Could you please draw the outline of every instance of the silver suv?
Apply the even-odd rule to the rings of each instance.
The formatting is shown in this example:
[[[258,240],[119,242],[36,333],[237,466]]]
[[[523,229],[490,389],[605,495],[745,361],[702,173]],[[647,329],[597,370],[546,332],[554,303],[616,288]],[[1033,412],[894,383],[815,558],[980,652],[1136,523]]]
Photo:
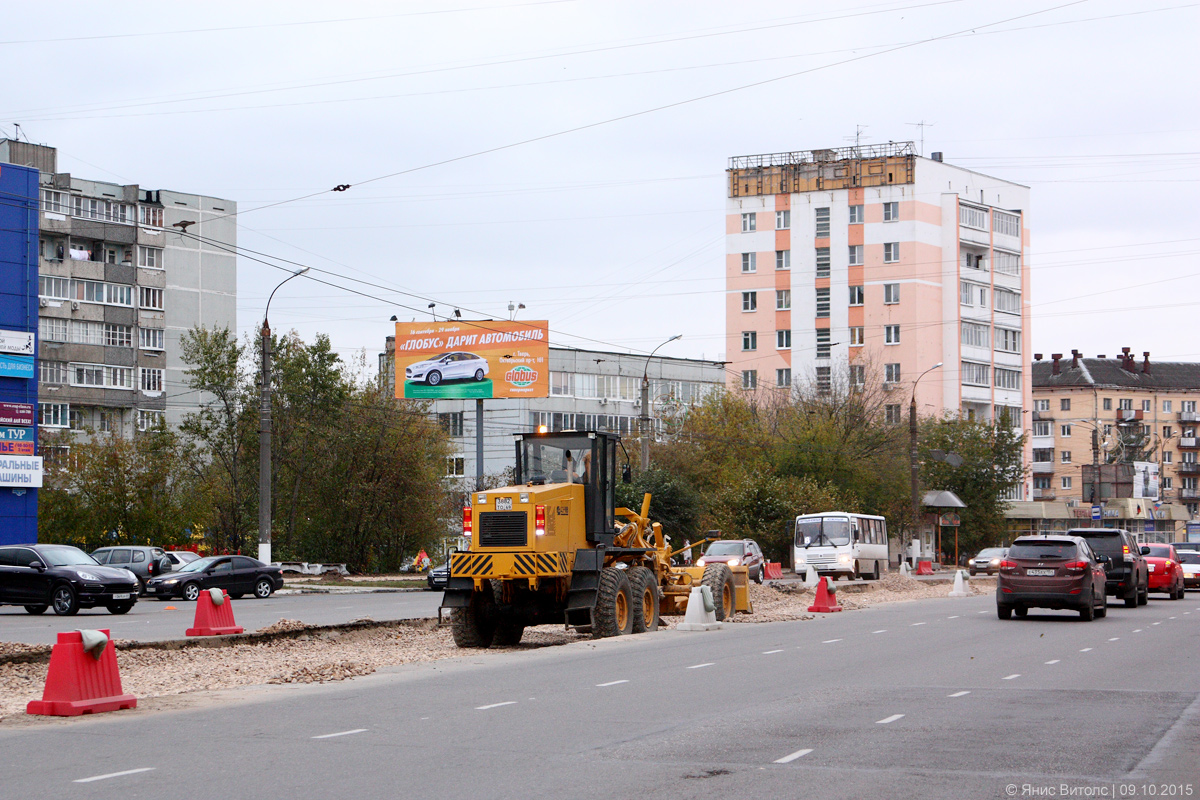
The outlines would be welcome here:
[[[142,546],[116,546],[100,548],[90,554],[100,564],[131,570],[137,577],[139,582],[139,594],[144,594],[145,584],[149,578],[158,576],[172,570],[172,565],[164,550],[158,547]]]

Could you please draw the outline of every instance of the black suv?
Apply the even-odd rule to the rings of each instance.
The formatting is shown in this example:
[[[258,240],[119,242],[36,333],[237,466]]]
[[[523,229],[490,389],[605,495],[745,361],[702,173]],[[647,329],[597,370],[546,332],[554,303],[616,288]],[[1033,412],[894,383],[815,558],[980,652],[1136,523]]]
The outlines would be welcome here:
[[[1106,555],[1109,559],[1107,565],[1106,595],[1123,597],[1127,608],[1146,604],[1148,596],[1148,578],[1149,570],[1140,545],[1132,534],[1122,529],[1112,528],[1077,528],[1066,531],[1067,535],[1078,536],[1085,539],[1097,555]]]
[[[128,569],[100,565],[91,556],[72,546],[35,544],[0,547],[0,605],[23,605],[29,614],[41,614],[51,607],[59,615],[72,615],[82,608],[104,607],[114,614],[124,614],[133,608],[138,599],[138,580]]]

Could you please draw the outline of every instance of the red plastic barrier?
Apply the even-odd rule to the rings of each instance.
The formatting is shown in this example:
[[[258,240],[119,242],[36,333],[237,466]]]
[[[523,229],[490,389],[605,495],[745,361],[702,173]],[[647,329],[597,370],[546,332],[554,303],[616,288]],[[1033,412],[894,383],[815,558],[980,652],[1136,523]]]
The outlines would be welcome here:
[[[244,632],[244,628],[236,625],[232,608],[232,602],[227,592],[221,591],[225,601],[220,605],[214,605],[209,590],[203,590],[198,597],[194,621],[194,626],[186,631],[186,636],[203,636],[239,634]]]
[[[782,579],[782,564],[777,562],[765,562],[765,579],[772,580]]]
[[[58,633],[57,642],[53,647],[42,700],[28,702],[26,713],[36,715],[71,716],[135,708],[137,704],[137,697],[123,693],[114,647],[109,640],[98,659],[84,650],[81,632]],[[109,629],[100,631],[109,637]]]
[[[822,577],[818,583],[814,605],[808,607],[808,612],[828,613],[835,612],[839,612],[843,610],[837,603],[836,596],[836,590],[829,581],[829,577]]]
[[[915,574],[920,575],[933,575],[932,561],[918,561],[917,568]]]

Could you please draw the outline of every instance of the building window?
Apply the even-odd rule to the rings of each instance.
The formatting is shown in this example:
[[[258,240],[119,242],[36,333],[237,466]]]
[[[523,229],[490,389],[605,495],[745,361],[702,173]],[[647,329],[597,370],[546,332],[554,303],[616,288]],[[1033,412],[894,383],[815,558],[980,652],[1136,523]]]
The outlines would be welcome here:
[[[830,267],[831,263],[830,254],[830,248],[826,247],[816,248],[816,278],[828,278],[830,275]]]
[[[94,322],[72,321],[70,328],[70,342],[78,344],[104,345],[104,323]]]
[[[163,391],[163,370],[156,368],[140,368],[140,383],[141,391],[148,393],[157,393]]]
[[[900,261],[900,248],[898,242],[884,243],[884,263],[895,263]]]
[[[1015,215],[995,210],[993,213],[993,230],[997,233],[1009,236],[1020,236],[1020,217]]]
[[[163,310],[164,306],[163,302],[164,294],[164,290],[156,288],[140,287],[139,292],[139,307],[143,309],[152,310]]]
[[[441,429],[449,436],[456,437],[460,437],[464,435],[464,412],[447,412],[438,414],[438,423]]]
[[[885,383],[899,383],[901,379],[901,367],[900,363],[889,363],[885,365]]]
[[[1054,460],[1054,452],[1053,448],[1035,448],[1032,450],[1033,462],[1038,463],[1052,463]]]
[[[1162,455],[1163,455],[1163,463],[1167,464],[1172,463],[1173,455],[1172,451],[1164,451]]]
[[[864,222],[864,206],[860,204],[858,205],[849,205],[849,224],[860,224]]]
[[[900,283],[886,283],[884,286],[884,304],[898,304],[900,301]]]
[[[39,340],[46,341],[67,342],[68,321],[64,319],[58,319],[46,317],[39,317]]]
[[[990,386],[990,365],[964,361],[965,362],[961,362],[962,382],[964,384],[979,386]]]
[[[1050,408],[1050,403],[1049,399],[1034,399],[1034,410],[1041,412],[1048,412]]]
[[[864,337],[864,327],[860,326],[851,326],[849,329],[849,346],[862,346],[865,344]]]
[[[865,365],[850,364],[849,369],[849,380],[851,387],[860,389],[865,386]]]
[[[862,306],[864,303],[864,286],[849,286],[849,306]]]
[[[757,335],[756,331],[742,331],[742,351],[753,351],[757,349]]]
[[[791,384],[791,369],[789,368],[776,369],[777,381],[777,387],[789,387]]]
[[[966,205],[960,205],[960,225],[971,228],[986,230],[987,226],[987,212],[986,210]]]
[[[1162,429],[1162,435],[1164,440],[1170,440],[1173,436],[1173,426],[1164,426]]]
[[[133,329],[131,326],[111,324],[106,323],[104,326],[104,342],[106,346],[125,347],[132,347],[132,333]]]
[[[1071,402],[1069,398],[1064,398],[1060,400],[1060,411],[1067,411],[1071,410]]]
[[[160,207],[146,206],[139,206],[139,224],[156,227],[163,227],[163,209]]]
[[[39,360],[39,382],[43,384],[64,384],[68,382],[68,377],[67,364],[64,362]]]
[[[165,411],[138,409],[136,421],[137,430],[143,432],[159,429],[161,427],[165,426]]]
[[[1021,372],[1018,370],[1005,369],[997,367],[994,371],[995,386],[1002,389],[1019,390],[1021,387]]]
[[[776,290],[776,310],[791,310],[791,290]]]
[[[901,411],[901,406],[898,404],[887,404],[885,407],[885,422],[889,424],[898,424],[902,422]]]
[[[960,282],[960,304],[966,306],[972,306],[974,302],[974,292],[972,284],[965,282]]]
[[[990,330],[989,326],[982,324],[967,322],[965,321],[961,323],[961,344],[975,347],[986,348],[990,346]]]
[[[742,372],[742,388],[746,390],[752,390],[757,388],[757,370],[746,370]]]
[[[1196,410],[1196,401],[1192,400],[1181,400],[1181,412],[1189,412],[1194,413]]]
[[[776,345],[777,349],[790,349],[792,345],[791,329],[781,329],[776,331],[776,335],[777,341]]]
[[[1152,401],[1148,399],[1144,399],[1141,404],[1143,412],[1151,412],[1152,408]]]
[[[864,246],[862,245],[848,245],[848,264],[851,266],[859,266],[864,264],[863,258]]]
[[[1052,488],[1051,483],[1051,476],[1047,475],[1035,475],[1033,478],[1033,489],[1047,490]]]
[[[1061,460],[1062,463],[1071,463],[1071,451],[1064,450],[1060,452]]]
[[[1018,293],[1000,289],[995,289],[994,294],[995,310],[1007,313],[1017,314],[1021,314],[1021,295]]]
[[[72,295],[70,289],[70,279],[61,277],[43,276],[39,276],[39,296],[52,299],[67,300],[72,299]]]
[[[1061,489],[1072,489],[1072,477],[1068,476],[1061,476]]]
[[[815,216],[815,238],[819,239],[824,238],[829,238],[830,234],[830,210],[828,207],[814,208]]]
[[[574,395],[574,373],[558,371],[550,371],[550,393],[554,396],[570,396]]]
[[[790,269],[790,250],[780,250],[775,252],[775,261],[777,270],[786,270]]]
[[[1121,398],[1118,405],[1119,410],[1132,410],[1132,404],[1133,402],[1131,398]]]
[[[1012,276],[1020,276],[1020,258],[1019,254],[996,250],[993,256],[994,272]]]
[[[1165,413],[1170,413],[1172,410],[1172,401],[1168,400],[1164,400],[1162,403],[1162,411]]]
[[[996,350],[1004,352],[1017,353],[1021,353],[1021,331],[1002,328],[995,328],[996,342]]]
[[[164,330],[157,328],[139,328],[139,348],[149,350],[164,350]]]
[[[447,458],[447,468],[446,475],[449,477],[461,477],[465,476],[465,458],[460,456],[451,456]]]
[[[163,250],[159,248],[140,246],[138,248],[138,266],[144,268],[159,269],[163,268]]]
[[[1161,479],[1162,488],[1168,490],[1173,488],[1173,483],[1171,477],[1165,477]]]
[[[756,230],[756,213],[741,213],[741,228],[742,232],[752,232]]]
[[[826,287],[824,288],[818,288],[815,290],[816,302],[816,318],[828,318],[830,315],[830,288]]]
[[[1052,435],[1051,428],[1051,423],[1048,421],[1038,421],[1033,423],[1032,432],[1033,436],[1037,437],[1039,436],[1044,437]]]
[[[1070,437],[1072,434],[1072,424],[1064,424],[1060,426],[1060,435],[1063,437]]]
[[[827,366],[819,366],[815,368],[816,386],[818,393],[825,395],[829,394],[832,390],[831,367]]]
[[[1109,411],[1112,410],[1112,398],[1103,398],[1102,405],[1103,410]]]
[[[964,251],[962,254],[963,267],[975,270],[986,270],[985,255],[981,253],[969,252]]]
[[[753,252],[741,253],[742,271],[744,273],[752,273],[756,272],[756,253]]]
[[[742,292],[742,312],[749,312],[756,311],[757,307],[757,292],[751,291],[747,292]]]
[[[899,221],[899,215],[898,202],[885,202],[883,205],[883,222]]]
[[[783,230],[790,229],[790,210],[777,210],[775,213],[775,226],[776,230]]]
[[[885,337],[885,345],[894,345],[900,343],[900,325],[887,325],[884,327]]]
[[[819,359],[827,359],[831,357],[831,333],[829,329],[816,329],[816,350],[815,357]]]
[[[72,285],[72,299],[85,302],[133,307],[133,287],[128,285],[104,283],[99,281],[81,280],[73,280]]]
[[[69,404],[61,403],[40,403],[38,424],[43,427],[67,428],[70,422]]]

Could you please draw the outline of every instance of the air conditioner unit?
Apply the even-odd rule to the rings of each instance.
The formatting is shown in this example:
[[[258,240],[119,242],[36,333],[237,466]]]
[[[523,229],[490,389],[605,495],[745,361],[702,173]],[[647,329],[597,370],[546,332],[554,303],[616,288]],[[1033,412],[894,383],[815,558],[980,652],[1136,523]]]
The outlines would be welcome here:
[[[71,304],[72,311],[78,311],[80,306],[79,302],[77,301],[72,301]]]
[[[49,302],[48,298],[39,298],[39,307],[44,308],[49,307]]]
[[[605,398],[600,398],[599,400],[599,404],[602,405],[607,405],[609,399]]]

